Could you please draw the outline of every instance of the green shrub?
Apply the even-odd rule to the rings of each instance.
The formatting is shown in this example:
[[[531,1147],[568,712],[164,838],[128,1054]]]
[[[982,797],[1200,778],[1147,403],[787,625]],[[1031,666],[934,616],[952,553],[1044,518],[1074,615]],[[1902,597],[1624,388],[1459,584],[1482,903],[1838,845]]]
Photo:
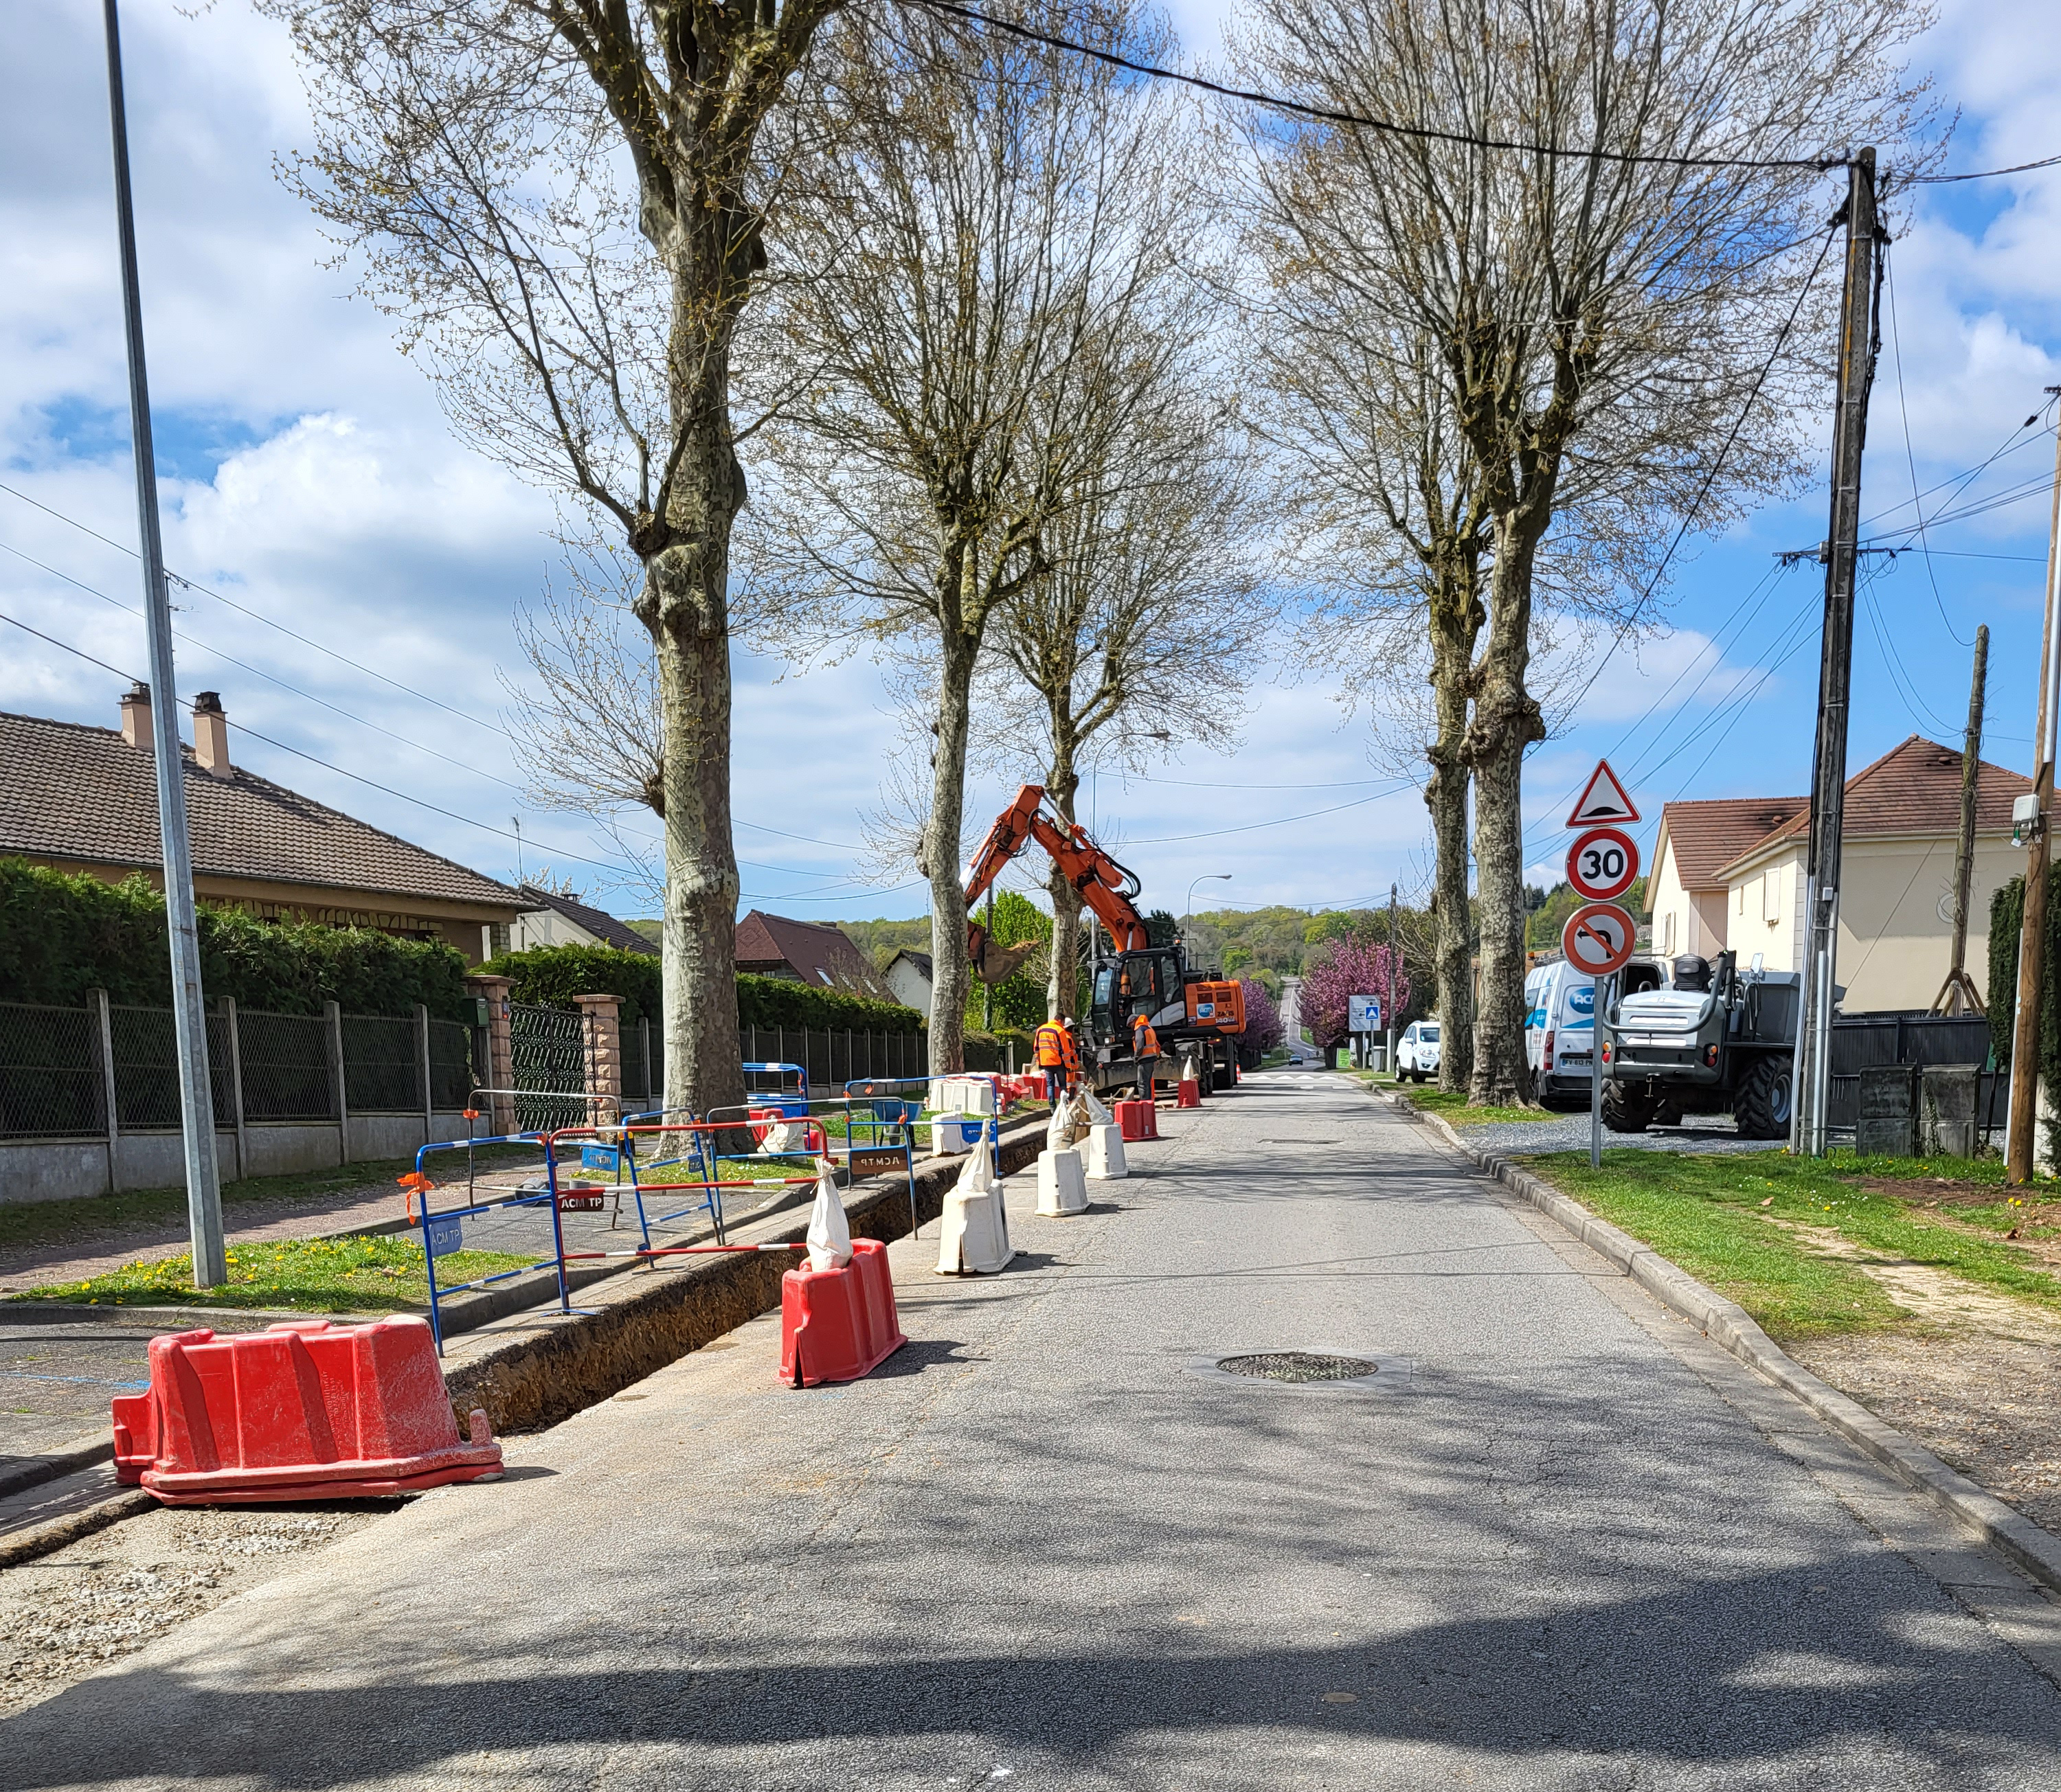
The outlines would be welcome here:
[[[203,992],[210,998],[227,995],[243,1007],[274,1012],[313,1014],[330,999],[352,1014],[405,1015],[422,1002],[438,1018],[467,1019],[462,955],[445,943],[397,938],[375,930],[262,920],[237,908],[202,906],[198,914]],[[59,873],[17,858],[0,858],[0,1000],[65,1006],[80,1006],[94,988],[104,988],[116,1003],[166,1007],[172,999],[165,905],[161,894],[140,874],[114,885],[89,874]]]
[[[660,959],[606,946],[567,945],[503,954],[482,968],[511,978],[510,998],[517,1002],[568,1008],[578,994],[612,994],[622,999],[621,1020],[626,1025],[662,1018]],[[892,1034],[920,1031],[924,1018],[910,1009],[780,979],[746,974],[737,978],[739,1025],[750,1026],[839,1029]]]
[[[1992,899],[1988,945],[1987,1013],[1993,1051],[1999,1067],[2007,1066],[2011,1060],[2024,898],[2024,878],[2021,875],[2001,886]],[[2052,1086],[2061,1087],[2061,896],[2051,876],[2040,1005],[2039,1073]]]

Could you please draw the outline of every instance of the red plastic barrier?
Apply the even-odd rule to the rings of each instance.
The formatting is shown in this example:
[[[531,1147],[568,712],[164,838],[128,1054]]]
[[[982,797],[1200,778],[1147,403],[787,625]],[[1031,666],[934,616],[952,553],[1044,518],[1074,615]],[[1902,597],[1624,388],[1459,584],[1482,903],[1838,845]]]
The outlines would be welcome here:
[[[782,1279],[782,1338],[780,1371],[782,1379],[794,1387],[851,1380],[865,1375],[906,1341],[898,1326],[886,1246],[876,1240],[855,1239],[851,1262],[842,1268],[819,1271],[806,1266],[786,1272]]]
[[[1195,1108],[1203,1105],[1199,1081],[1195,1078],[1183,1078],[1178,1083],[1176,1106],[1181,1108]]]
[[[1159,1137],[1156,1127],[1156,1106],[1152,1101],[1141,1099],[1120,1100],[1115,1104],[1115,1114],[1119,1126],[1122,1138],[1127,1142],[1155,1140]]]
[[[287,1322],[258,1333],[219,1337],[208,1327],[151,1340],[150,1393],[113,1401],[117,1478],[174,1505],[386,1496],[500,1474],[502,1455],[480,1410],[470,1414],[470,1441],[461,1441],[426,1321],[406,1315],[354,1326],[334,1326],[325,1320]]]

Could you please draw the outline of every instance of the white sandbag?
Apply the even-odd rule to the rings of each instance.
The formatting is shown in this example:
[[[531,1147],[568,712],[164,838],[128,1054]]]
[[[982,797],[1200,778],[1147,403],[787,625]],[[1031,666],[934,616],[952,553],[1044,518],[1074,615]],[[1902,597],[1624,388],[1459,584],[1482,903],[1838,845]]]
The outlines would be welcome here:
[[[1039,1193],[1036,1212],[1040,1217],[1066,1217],[1085,1212],[1089,1206],[1081,1153],[1071,1149],[1047,1150],[1038,1159]]]
[[[1092,1126],[1086,1142],[1086,1174],[1089,1180],[1121,1179],[1127,1176],[1127,1161],[1120,1126],[1113,1122]]]
[[[846,1215],[836,1183],[834,1166],[827,1157],[819,1159],[815,1200],[806,1235],[810,1267],[818,1273],[850,1263],[853,1255]]]
[[[1079,1093],[1085,1105],[1089,1122],[1095,1126],[1107,1125],[1115,1119],[1111,1111],[1101,1102],[1092,1089],[1083,1084]]]
[[[754,1148],[754,1154],[762,1156],[791,1155],[807,1152],[810,1144],[810,1127],[803,1122],[779,1122],[769,1126],[764,1139]]]
[[[989,1154],[984,1148],[970,1156],[943,1203],[938,1274],[994,1274],[1005,1268],[1015,1253],[1009,1238],[1005,1196]]]
[[[1063,1100],[1055,1106],[1048,1118],[1045,1149],[1047,1153],[1066,1149],[1071,1142],[1070,1120],[1070,1103]]]

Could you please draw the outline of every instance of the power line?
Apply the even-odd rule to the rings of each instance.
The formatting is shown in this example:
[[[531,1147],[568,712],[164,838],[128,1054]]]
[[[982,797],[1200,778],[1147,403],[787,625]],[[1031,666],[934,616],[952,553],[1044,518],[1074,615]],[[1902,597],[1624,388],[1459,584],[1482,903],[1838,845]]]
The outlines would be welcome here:
[[[134,673],[123,670],[38,629],[5,612],[0,612],[0,621],[5,621],[40,639],[96,666],[133,682],[141,682]]]
[[[1893,262],[1889,242],[1883,245],[1883,265],[1891,322],[1891,339],[1900,414],[1913,494],[1912,506],[1918,517],[1917,529],[1931,590],[1943,624],[1956,643],[1967,648],[1973,646],[1972,639],[1960,637],[1948,617],[1938,585],[1926,532],[1926,520],[1918,493],[1914,447],[1911,435],[1905,384],[1901,366],[1900,337],[1894,287]]]
[[[2061,164],[2061,154],[2006,167],[1958,174],[1907,176],[1902,183],[1907,185],[1931,184],[1946,184],[1993,178],[2043,169]]]
[[[1401,778],[1394,781],[1390,789],[1327,809],[1238,826],[1176,836],[1127,841],[1122,843],[1127,848],[1141,845],[1172,843],[1218,838],[1266,829],[1338,813],[1382,799],[1414,783],[1414,779]]]
[[[979,12],[949,0],[909,0],[912,3],[974,26],[1091,58],[1123,70],[1320,122],[1342,124],[1421,141],[1440,142],[1483,149],[1516,151],[1553,158],[1623,164],[1690,168],[1791,169],[1824,172],[1847,164],[1845,154],[1814,158],[1755,158],[1655,155],[1595,149],[1577,149],[1523,140],[1494,138],[1403,123],[1338,109],[1318,106],[1266,93],[1232,87],[1197,75],[1144,62]]]

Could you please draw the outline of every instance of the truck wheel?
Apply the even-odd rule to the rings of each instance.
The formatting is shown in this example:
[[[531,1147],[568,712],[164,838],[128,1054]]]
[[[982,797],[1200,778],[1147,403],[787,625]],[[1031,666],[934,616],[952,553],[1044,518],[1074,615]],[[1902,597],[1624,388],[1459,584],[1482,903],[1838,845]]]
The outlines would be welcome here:
[[[1623,1134],[1639,1134],[1648,1130],[1655,1103],[1644,1092],[1623,1083],[1607,1083],[1602,1093],[1601,1116],[1605,1126],[1614,1132]]]
[[[1676,1102],[1663,1102],[1656,1109],[1653,1116],[1653,1123],[1659,1126],[1679,1126],[1683,1119],[1683,1110]]]
[[[1733,1107],[1738,1130],[1742,1137],[1764,1141],[1787,1138],[1792,1117],[1793,1066],[1777,1057],[1763,1057],[1751,1066],[1739,1086]]]

